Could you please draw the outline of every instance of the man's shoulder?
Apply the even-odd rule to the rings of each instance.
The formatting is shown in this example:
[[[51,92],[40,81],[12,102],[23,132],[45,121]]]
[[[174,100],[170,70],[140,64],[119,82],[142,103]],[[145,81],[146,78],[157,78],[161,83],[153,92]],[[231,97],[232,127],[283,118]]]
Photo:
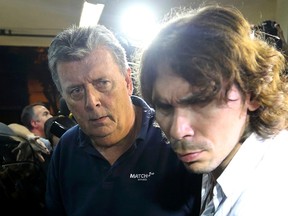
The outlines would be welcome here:
[[[80,128],[78,124],[70,128],[63,134],[61,138],[63,137],[64,138],[68,138],[72,136],[78,135],[79,131]]]
[[[78,143],[78,139],[80,130],[80,127],[77,125],[74,126],[69,129],[60,137],[60,141],[58,142],[57,147],[59,144],[62,148],[66,145],[68,145],[71,147],[69,147],[70,149],[73,144],[74,143]]]

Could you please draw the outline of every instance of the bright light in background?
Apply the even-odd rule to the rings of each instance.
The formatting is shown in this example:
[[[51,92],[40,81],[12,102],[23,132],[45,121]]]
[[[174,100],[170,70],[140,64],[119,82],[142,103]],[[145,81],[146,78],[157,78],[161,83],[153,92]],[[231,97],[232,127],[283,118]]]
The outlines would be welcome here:
[[[80,20],[79,26],[93,26],[97,25],[101,15],[104,8],[104,4],[95,4],[89,3],[85,1],[83,7]]]
[[[138,46],[147,46],[159,30],[159,28],[157,24],[155,15],[154,14],[151,9],[144,5],[133,5],[135,6],[130,6],[124,13],[122,16],[121,21],[121,27],[122,31],[130,41]]]

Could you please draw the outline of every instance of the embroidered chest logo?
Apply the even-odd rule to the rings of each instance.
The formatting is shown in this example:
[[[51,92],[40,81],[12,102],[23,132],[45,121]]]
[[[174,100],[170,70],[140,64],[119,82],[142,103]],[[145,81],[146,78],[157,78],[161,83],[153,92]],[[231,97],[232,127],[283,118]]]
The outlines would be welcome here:
[[[132,174],[131,172],[130,177],[130,179],[135,179],[139,181],[147,181],[150,177],[154,175],[154,172],[148,172],[150,173],[136,174]]]

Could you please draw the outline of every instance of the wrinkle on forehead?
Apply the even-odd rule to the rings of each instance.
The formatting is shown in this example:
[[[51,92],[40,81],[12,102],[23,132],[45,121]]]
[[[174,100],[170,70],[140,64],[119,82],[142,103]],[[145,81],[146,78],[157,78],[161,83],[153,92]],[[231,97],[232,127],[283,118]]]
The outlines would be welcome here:
[[[114,58],[109,49],[108,49],[104,47],[97,47],[96,49],[91,52],[91,54],[87,56],[84,60],[86,63],[90,63],[91,61],[96,62],[94,61],[99,62],[107,62],[107,59],[112,59],[114,63],[115,62]]]
[[[67,85],[67,80],[71,81],[71,77],[77,78],[78,82],[79,80],[83,81],[84,80],[91,81],[96,78],[95,76],[105,76],[109,74],[109,73],[113,73],[119,69],[118,65],[116,64],[112,54],[110,53],[108,49],[99,47],[93,51],[90,55],[83,59],[78,61],[66,62],[64,62],[60,64],[58,64],[58,69],[60,80],[61,82],[61,78],[65,77],[66,83]],[[65,87],[62,82],[62,88],[65,89]],[[73,73],[73,72],[77,72],[78,73]]]
[[[164,73],[163,70],[164,68],[160,67],[160,72],[159,72],[156,80],[155,81],[153,90],[152,95],[152,100],[159,100],[167,102],[170,104],[176,104],[193,96],[193,89],[191,85],[184,79],[171,71],[170,67],[165,67],[166,71]]]

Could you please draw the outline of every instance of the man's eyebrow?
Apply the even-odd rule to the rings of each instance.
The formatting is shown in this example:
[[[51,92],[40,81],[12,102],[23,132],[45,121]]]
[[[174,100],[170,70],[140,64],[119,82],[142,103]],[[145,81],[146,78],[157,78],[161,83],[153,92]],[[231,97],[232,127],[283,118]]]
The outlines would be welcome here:
[[[191,94],[185,96],[176,100],[177,101],[174,101],[174,105],[175,103],[180,105],[183,104],[188,104],[200,102],[200,101],[197,95],[195,95],[191,93]],[[157,96],[152,98],[152,102],[156,105],[170,105],[168,104],[172,105],[173,103],[169,102],[169,101],[160,97]]]
[[[74,88],[78,88],[82,86],[82,84],[72,84],[68,86],[67,85],[66,90],[70,90]]]
[[[190,94],[178,99],[177,102],[179,104],[187,104],[193,102],[197,100],[197,97],[193,94],[192,93]]]
[[[156,98],[154,99],[152,99],[152,103],[156,106],[161,107],[169,105],[171,103],[165,102],[167,101],[162,101]]]

